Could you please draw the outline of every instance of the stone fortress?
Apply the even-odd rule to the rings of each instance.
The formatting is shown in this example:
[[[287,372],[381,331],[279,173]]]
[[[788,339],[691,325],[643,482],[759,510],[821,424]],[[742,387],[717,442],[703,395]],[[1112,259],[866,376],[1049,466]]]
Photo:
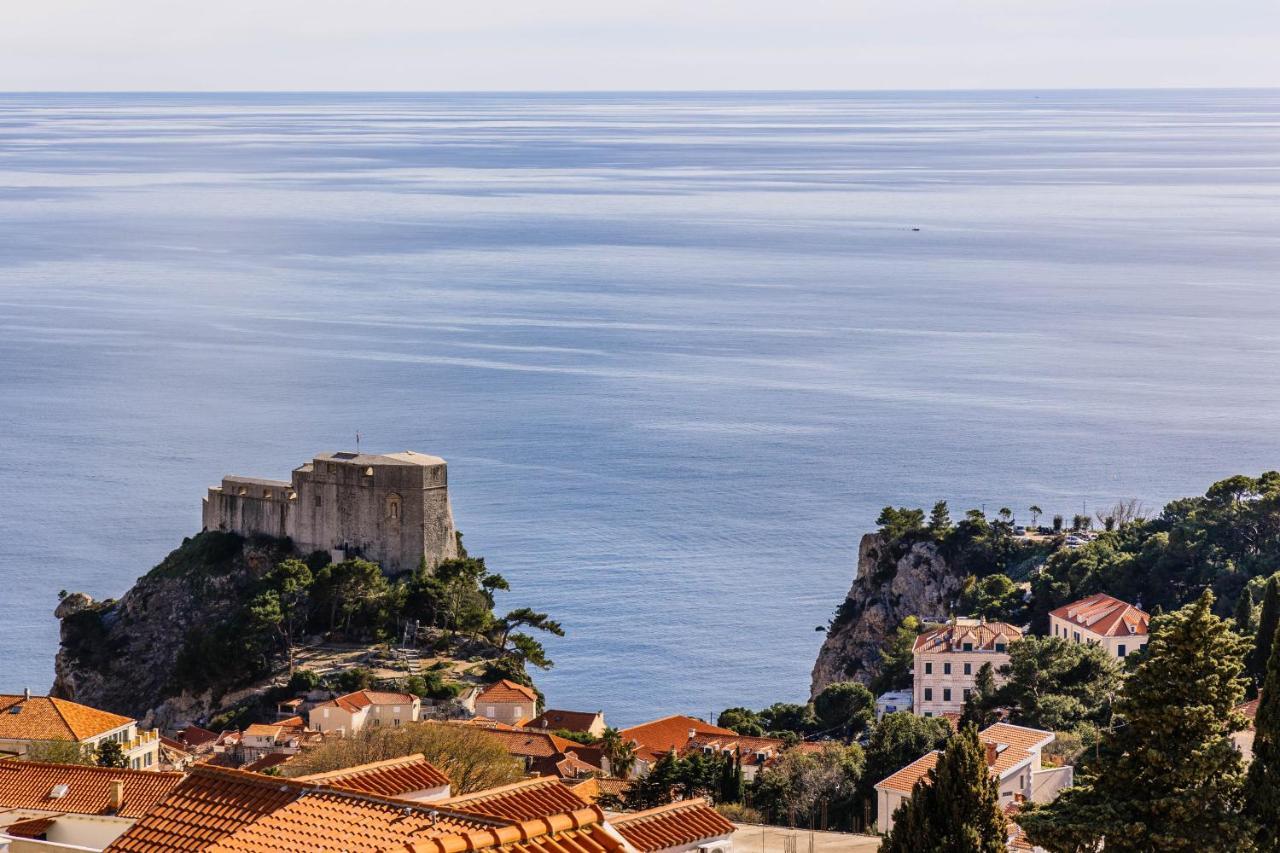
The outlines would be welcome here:
[[[336,561],[357,556],[379,563],[385,572],[392,575],[415,570],[424,559],[429,568],[457,555],[457,540],[448,493],[446,460],[412,451],[382,455],[343,451],[317,455],[314,460],[293,470],[291,481],[225,476],[220,486],[211,487],[203,503],[203,529],[233,532],[245,536],[261,535],[291,539],[300,554],[326,550]]]

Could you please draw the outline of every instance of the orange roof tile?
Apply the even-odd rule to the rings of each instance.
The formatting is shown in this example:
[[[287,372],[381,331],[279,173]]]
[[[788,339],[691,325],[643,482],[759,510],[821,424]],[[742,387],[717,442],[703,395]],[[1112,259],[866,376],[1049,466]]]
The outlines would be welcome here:
[[[44,817],[20,820],[5,826],[0,827],[0,832],[11,836],[42,840],[61,814]]]
[[[486,687],[477,695],[476,702],[497,703],[523,703],[537,700],[537,694],[530,688],[507,679],[503,679]]]
[[[678,715],[674,715],[620,730],[620,734],[624,739],[633,741],[643,747],[659,752],[682,749],[690,739],[691,733],[739,737],[734,731],[709,724],[695,718]]]
[[[935,767],[940,753],[935,750],[924,755],[877,783],[876,788],[884,788],[904,793],[911,793],[916,783],[925,778],[929,771]]]
[[[19,761],[2,761],[0,765],[0,807],[97,815],[117,814],[123,817],[139,817],[160,801],[183,780],[183,773],[150,771]],[[110,803],[112,784],[116,780],[124,783],[123,806],[118,812],[112,809]],[[66,784],[67,790],[61,797],[53,796],[55,787]]]
[[[734,825],[716,811],[707,800],[701,798],[677,802],[640,812],[622,815],[611,819],[611,823],[626,840],[641,853],[649,853],[673,847],[696,844],[731,834],[735,831]]]
[[[446,775],[429,762],[420,753],[408,756],[381,761],[338,770],[296,777],[295,781],[324,785],[385,796],[400,796],[415,792],[449,786],[450,780]]]
[[[989,768],[999,778],[1031,759],[1034,751],[1042,749],[1055,739],[1054,733],[1005,723],[997,723],[979,732],[979,739],[985,745],[994,745],[997,749],[995,761]],[[939,752],[935,750],[923,756],[877,783],[875,787],[883,787],[903,793],[910,793],[915,783],[925,778],[927,773],[936,765]]]
[[[453,810],[515,820],[525,820],[549,816],[555,814],[575,811],[589,806],[590,802],[579,796],[554,777],[538,777],[495,788],[445,800],[440,805]]]
[[[1234,708],[1234,711],[1244,716],[1248,722],[1247,729],[1252,731],[1255,727],[1255,721],[1259,706],[1262,697],[1260,692],[1258,697],[1240,704]]]
[[[410,694],[378,691],[360,690],[336,698],[324,703],[320,703],[316,707],[332,707],[336,706],[350,713],[356,712],[372,705],[412,705],[418,698]]]
[[[604,826],[604,815],[597,807],[587,807],[520,822],[459,812],[436,804],[419,804],[219,768],[200,767],[160,804],[108,847],[107,851],[208,851],[212,853],[337,853],[468,853],[485,849],[513,853],[621,853],[625,844]]]
[[[1099,636],[1107,637],[1130,636],[1144,636],[1148,634],[1150,617],[1145,611],[1104,593],[1098,593],[1053,610],[1050,614]]]
[[[133,719],[62,699],[44,696],[33,696],[28,700],[22,695],[0,695],[0,739],[25,740],[69,740],[78,741],[91,739],[135,722]]]
[[[225,853],[265,853],[269,851],[296,851],[302,853],[321,851],[376,851],[404,845],[414,837],[456,835],[495,827],[494,820],[440,810],[436,807],[201,764],[163,802],[159,803],[106,849],[111,851],[149,852],[195,850]]]
[[[999,622],[985,622],[972,625],[962,621],[957,624],[948,624],[926,632],[916,638],[913,648],[914,653],[936,653],[961,651],[966,643],[971,643],[973,651],[994,651],[997,643],[1006,644],[1022,639],[1022,629],[1007,623]]]
[[[630,785],[630,781],[613,777],[590,776],[579,779],[572,779],[562,780],[562,784],[569,785],[577,795],[591,802],[595,802],[603,796],[621,797]]]
[[[546,710],[542,714],[524,725],[529,728],[578,732],[587,732],[595,723],[598,718],[602,716],[601,712],[586,712],[559,710]]]

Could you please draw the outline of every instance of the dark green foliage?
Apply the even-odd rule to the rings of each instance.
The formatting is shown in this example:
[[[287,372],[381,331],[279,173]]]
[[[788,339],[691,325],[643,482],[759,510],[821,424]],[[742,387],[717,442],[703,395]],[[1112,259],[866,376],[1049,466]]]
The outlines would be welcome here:
[[[953,526],[946,501],[938,501],[931,510],[928,526],[928,532],[934,539],[943,540],[951,531]]]
[[[112,740],[103,740],[98,746],[95,752],[95,761],[98,766],[113,768],[125,768],[129,766],[129,760],[124,754],[121,744]]]
[[[966,578],[961,594],[960,608],[963,613],[993,621],[1002,621],[1018,624],[1022,624],[1024,610],[1022,590],[1004,573],[994,573],[981,578],[971,575]]]
[[[702,796],[714,799],[720,795],[725,775],[724,766],[730,760],[720,754],[695,753],[683,759],[672,752],[661,757],[645,776],[632,782],[625,791],[624,798],[627,809],[644,809],[666,804],[676,800]]]
[[[146,577],[193,578],[226,575],[231,569],[235,560],[240,556],[245,540],[237,534],[217,531],[207,531],[193,537],[185,538],[181,546],[170,553],[148,573]]]
[[[1274,638],[1277,630],[1280,626],[1280,573],[1272,575],[1267,583],[1258,620],[1254,648],[1248,659],[1248,674],[1253,684],[1260,684],[1266,675],[1268,663],[1272,653]]]
[[[1280,849],[1280,629],[1273,636],[1272,649],[1254,723],[1253,760],[1249,766],[1245,785],[1246,797],[1246,813],[1258,827],[1257,846],[1260,853],[1277,853]]]
[[[1081,778],[1052,804],[1029,809],[1018,819],[1032,841],[1052,851],[1094,851],[1105,842],[1106,853],[1133,853],[1252,849],[1252,827],[1243,814],[1243,770],[1230,736],[1243,722],[1232,710],[1244,695],[1244,658],[1249,643],[1231,630],[1231,623],[1212,614],[1213,596],[1207,591],[1191,605],[1152,620],[1148,651],[1125,681],[1115,709],[1121,721],[1102,738],[1095,776]]]
[[[1130,602],[1140,602],[1150,612],[1157,606],[1172,610],[1194,599],[1206,586],[1214,589],[1222,604],[1221,614],[1234,613],[1237,596],[1253,577],[1272,574],[1280,563],[1280,473],[1266,472],[1256,479],[1239,475],[1212,485],[1203,496],[1172,501],[1154,518],[1130,522],[1084,546],[1055,553],[1033,581],[1034,607],[1033,631],[1047,633],[1047,611],[1089,594],[1102,590]]]
[[[865,686],[856,682],[838,682],[827,686],[814,700],[813,707],[818,723],[827,733],[849,738],[858,735],[875,716],[875,698]]]
[[[999,672],[1007,681],[996,689],[992,682],[984,681],[971,697],[968,708],[972,708],[971,720],[981,726],[994,721],[992,711],[1005,710],[1011,723],[1053,731],[1071,730],[1084,721],[1105,726],[1110,722],[1111,699],[1120,688],[1120,668],[1108,652],[1096,645],[1070,642],[1062,638],[1030,636],[1009,646],[1010,661]]]
[[[765,730],[759,715],[755,712],[743,707],[734,707],[721,712],[717,720],[717,726],[730,729],[741,735],[750,736],[764,736]]]
[[[913,647],[916,637],[930,626],[925,625],[916,616],[907,616],[892,633],[886,637],[881,647],[879,671],[870,681],[869,687],[874,696],[885,692],[909,688],[912,684],[912,675],[911,670],[914,663]]]
[[[951,726],[945,719],[919,717],[906,710],[885,715],[873,729],[866,750],[866,767],[860,791],[860,800],[870,804],[872,820],[875,818],[876,804],[874,785],[933,749],[940,748],[952,734]]]
[[[1233,618],[1236,631],[1243,636],[1250,637],[1254,635],[1253,614],[1254,604],[1251,592],[1246,586],[1239,596]]]
[[[895,814],[893,831],[881,845],[881,853],[917,853],[925,850],[938,853],[1002,853],[1006,851],[1007,824],[999,800],[998,786],[985,761],[985,751],[973,726],[966,726],[948,742],[935,767],[914,787],[911,799],[903,803]]]
[[[777,762],[760,773],[753,785],[751,803],[773,823],[820,828],[822,806],[827,805],[828,828],[851,829],[858,816],[857,799],[858,786],[864,774],[865,760],[862,750],[856,744],[848,746],[832,743],[818,753],[793,751],[785,752]]]
[[[775,703],[759,713],[761,723],[769,734],[779,736],[786,731],[802,735],[818,731],[818,723],[811,705],[788,703]]]

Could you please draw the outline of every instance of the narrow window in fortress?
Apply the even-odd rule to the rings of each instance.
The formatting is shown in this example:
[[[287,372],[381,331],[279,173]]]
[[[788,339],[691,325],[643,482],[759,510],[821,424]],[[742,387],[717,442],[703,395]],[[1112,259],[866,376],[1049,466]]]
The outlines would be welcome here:
[[[248,491],[247,488],[241,487],[238,491],[238,495],[242,496],[246,496]]]
[[[272,496],[272,491],[269,489],[264,489],[263,494],[263,498],[270,499]]]
[[[321,507],[321,496],[318,494],[314,496],[314,507]]]

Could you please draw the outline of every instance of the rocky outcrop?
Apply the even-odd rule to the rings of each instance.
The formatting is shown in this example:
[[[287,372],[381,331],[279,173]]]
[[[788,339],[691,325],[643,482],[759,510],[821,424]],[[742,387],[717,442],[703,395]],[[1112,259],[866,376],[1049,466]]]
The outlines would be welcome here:
[[[928,619],[942,619],[959,594],[965,576],[949,565],[934,542],[915,542],[899,555],[882,553],[886,545],[878,534],[867,534],[861,538],[855,580],[830,627],[812,672],[811,695],[816,696],[826,685],[852,679],[866,684],[879,672],[880,650],[885,639],[906,616],[913,615]]]
[[[281,559],[291,553],[289,543],[277,540],[247,541],[233,534],[205,533],[188,540],[133,586],[120,600],[97,602],[81,592],[64,596],[54,613],[61,621],[61,644],[55,662],[56,679],[50,694],[139,719],[146,725],[168,728],[203,718],[235,699],[234,684],[220,684],[216,674],[216,661],[201,661],[202,640],[223,631],[241,607],[247,591]]]

